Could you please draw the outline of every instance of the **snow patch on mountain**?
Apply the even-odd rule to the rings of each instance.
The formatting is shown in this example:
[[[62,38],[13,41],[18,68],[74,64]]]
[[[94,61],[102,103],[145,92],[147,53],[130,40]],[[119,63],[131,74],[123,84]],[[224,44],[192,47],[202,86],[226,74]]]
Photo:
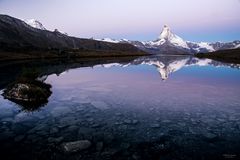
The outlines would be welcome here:
[[[42,23],[37,20],[33,19],[27,19],[22,21],[26,22],[25,23],[34,28],[42,30],[47,30],[43,25]],[[54,32],[66,35],[68,36],[69,35],[65,32],[60,31],[57,29],[56,29],[52,32]]]
[[[191,49],[197,53],[202,52],[210,52],[217,51],[213,48],[212,44],[205,42],[195,43],[197,42],[191,42],[189,41],[187,42]]]
[[[95,40],[107,42],[114,43],[119,43],[121,41],[109,38],[104,38],[102,39],[95,39]]]
[[[42,24],[42,23],[37,20],[33,19],[28,19],[23,21],[32,27],[37,29],[46,30],[46,29]]]
[[[240,44],[239,44],[235,46],[234,49],[240,48]]]
[[[202,42],[198,43],[198,44],[200,48],[205,48],[210,51],[216,51],[214,49],[209,43],[205,42]]]

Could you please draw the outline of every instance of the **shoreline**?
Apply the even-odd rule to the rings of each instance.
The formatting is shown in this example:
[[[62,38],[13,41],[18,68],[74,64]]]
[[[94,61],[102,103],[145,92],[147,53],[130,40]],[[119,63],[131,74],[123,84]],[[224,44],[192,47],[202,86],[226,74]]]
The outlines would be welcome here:
[[[231,63],[240,64],[240,49],[233,49],[229,50],[220,50],[215,52],[207,53],[199,53],[194,56],[201,59],[202,58],[206,58],[218,61],[227,63]]]
[[[75,53],[69,52],[66,54],[60,55],[55,53],[49,52],[29,52],[25,53],[19,52],[12,52],[0,51],[0,62],[12,61],[25,60],[47,60],[52,59],[50,60],[61,59],[78,59],[97,58],[109,58],[128,57],[137,57],[144,56],[148,56],[152,55],[144,52],[132,52],[134,53],[128,52],[106,52],[104,53],[103,51],[99,52],[100,51],[93,52],[95,51],[89,52],[79,52]]]

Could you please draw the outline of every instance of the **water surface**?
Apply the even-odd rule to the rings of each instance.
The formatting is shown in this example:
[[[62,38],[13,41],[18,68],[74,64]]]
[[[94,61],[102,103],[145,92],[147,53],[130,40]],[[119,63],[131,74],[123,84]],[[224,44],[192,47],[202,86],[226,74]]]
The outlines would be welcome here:
[[[0,97],[0,149],[3,155],[7,155],[9,158],[42,159],[121,159],[203,159],[215,158],[222,159],[231,157],[235,159],[239,158],[240,138],[240,65],[232,64],[226,64],[206,59],[198,59],[193,57],[179,56],[158,56],[154,57],[128,58],[121,60],[96,60],[74,63],[50,63],[46,65],[19,63],[5,64],[0,67],[2,71],[1,82],[1,92],[20,75],[23,70],[30,66],[37,68],[39,72],[39,79],[45,83],[52,85],[52,94],[48,100],[48,103],[30,112],[20,105]],[[71,142],[78,140],[87,140],[91,141],[91,147],[85,150],[74,153],[66,153],[62,147],[65,142]],[[8,71],[10,66],[12,70]]]

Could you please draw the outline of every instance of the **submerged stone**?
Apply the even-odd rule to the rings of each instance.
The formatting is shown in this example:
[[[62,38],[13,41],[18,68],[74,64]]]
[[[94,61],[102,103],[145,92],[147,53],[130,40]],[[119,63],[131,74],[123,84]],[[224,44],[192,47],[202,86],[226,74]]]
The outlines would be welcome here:
[[[114,114],[117,116],[121,116],[123,114],[118,112]]]
[[[103,110],[109,109],[108,105],[104,102],[100,101],[93,101],[95,102],[91,102],[94,107],[98,109]]]
[[[55,138],[51,137],[49,139],[48,137],[48,142],[53,143],[59,143],[65,138],[61,137]]]
[[[125,121],[124,119],[124,123],[127,124],[131,124],[132,123],[131,120],[126,119]]]
[[[96,150],[100,152],[101,151],[102,151],[104,145],[103,142],[97,142],[96,146]]]
[[[153,128],[160,128],[160,124],[151,124],[150,127]]]
[[[91,142],[88,140],[79,140],[81,141],[68,142],[63,144],[63,148],[65,152],[75,152],[87,149],[91,146]]]
[[[94,124],[90,127],[95,128],[101,127],[101,125],[99,124]]]
[[[216,140],[218,137],[218,136],[212,133],[206,132],[208,133],[206,133],[203,135],[206,140],[211,142]]]
[[[50,134],[54,134],[59,132],[59,129],[57,127],[53,127],[52,129],[51,127]]]
[[[20,135],[14,138],[15,143],[16,142],[19,142],[23,140],[25,137],[24,135]]]
[[[70,109],[72,108],[67,107],[59,106],[61,107],[56,107],[51,110],[53,111],[50,111],[50,112],[53,117],[57,117],[61,116],[65,114],[66,114],[74,112]]]
[[[136,124],[140,122],[138,120],[134,120],[133,119],[132,124]]]

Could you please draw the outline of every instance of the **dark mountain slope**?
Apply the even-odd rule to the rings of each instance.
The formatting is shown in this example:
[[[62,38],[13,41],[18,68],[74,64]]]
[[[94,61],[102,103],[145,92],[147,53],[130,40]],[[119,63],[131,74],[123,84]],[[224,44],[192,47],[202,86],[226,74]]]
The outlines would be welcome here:
[[[66,54],[66,53],[70,54],[74,53],[75,56],[87,56],[87,52],[94,55],[104,56],[113,54],[116,55],[141,55],[146,54],[130,44],[119,44],[104,42],[88,39],[84,39],[73,37],[68,36],[57,31],[52,32],[50,31],[37,29],[30,26],[21,20],[5,15],[0,15],[0,51],[23,52],[27,52],[33,54],[37,51],[46,52],[44,51],[56,53],[61,55],[61,53]],[[92,53],[96,51],[96,53]]]

